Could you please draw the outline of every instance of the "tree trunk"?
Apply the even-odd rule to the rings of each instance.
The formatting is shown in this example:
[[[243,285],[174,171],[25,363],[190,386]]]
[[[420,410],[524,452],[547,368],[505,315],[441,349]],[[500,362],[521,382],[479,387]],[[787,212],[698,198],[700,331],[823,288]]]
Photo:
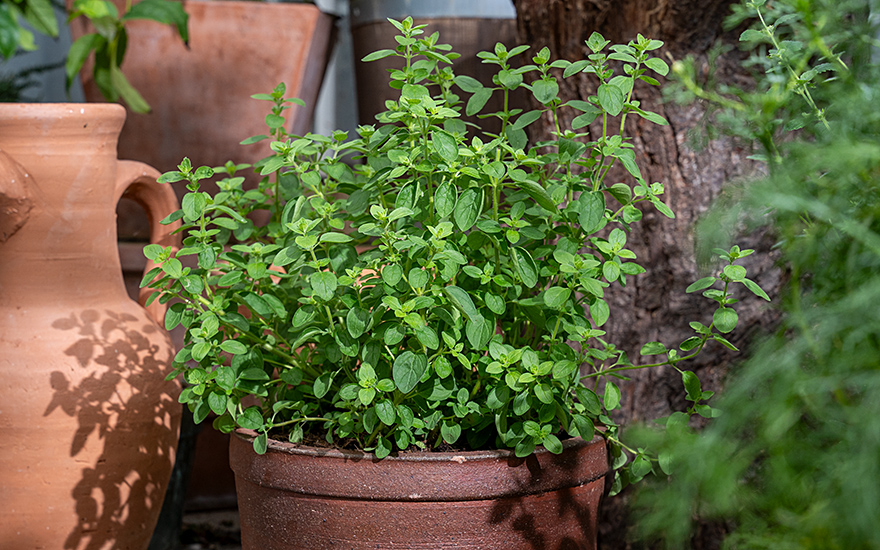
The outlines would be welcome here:
[[[606,327],[608,340],[623,347],[634,364],[647,362],[637,353],[644,342],[659,341],[672,348],[693,334],[687,322],[711,323],[712,303],[698,293],[685,295],[685,288],[696,279],[708,275],[706,266],[699,270],[695,257],[694,224],[722,192],[722,186],[754,172],[758,167],[747,159],[752,150],[727,138],[710,140],[699,147],[692,146],[689,134],[703,122],[707,107],[698,103],[684,106],[663,102],[659,87],[637,86],[634,95],[644,109],[661,114],[670,124],[659,127],[639,117],[627,117],[627,134],[633,137],[637,159],[647,182],[662,182],[666,188],[665,201],[677,215],[670,220],[649,206],[643,209],[644,219],[628,237],[628,245],[649,273],[630,279],[627,287],[606,294],[613,313]],[[739,32],[724,33],[722,24],[732,0],[514,0],[517,11],[519,42],[531,45],[531,56],[546,45],[555,59],[580,60],[588,54],[584,41],[596,30],[613,44],[633,40],[638,33],[666,43],[655,55],[678,60],[693,54],[701,71],[708,71],[708,51],[717,41],[734,46],[716,60],[716,78],[722,82],[747,85],[735,44]],[[625,423],[656,418],[687,407],[680,375],[670,368],[635,371],[631,381],[622,385],[625,403],[619,419]],[[600,548],[607,549],[633,548],[626,505],[629,496],[625,494],[606,500],[600,520]],[[759,251],[744,262],[752,279],[774,296],[780,280],[769,253],[772,237],[760,232],[736,237],[736,244]],[[738,289],[740,322],[730,340],[744,352],[747,341],[772,327],[775,316],[768,312],[764,301]],[[705,390],[719,390],[724,376],[741,356],[719,345],[710,345],[696,361],[682,367],[696,371]],[[580,74],[559,82],[561,100],[584,99],[596,92],[593,75]],[[693,542],[693,548],[719,548],[724,526],[704,525]],[[534,125],[543,124],[534,139],[548,139],[552,124],[543,119]],[[609,175],[609,182],[631,181],[623,170]],[[561,116],[570,118],[579,114],[564,109]]]

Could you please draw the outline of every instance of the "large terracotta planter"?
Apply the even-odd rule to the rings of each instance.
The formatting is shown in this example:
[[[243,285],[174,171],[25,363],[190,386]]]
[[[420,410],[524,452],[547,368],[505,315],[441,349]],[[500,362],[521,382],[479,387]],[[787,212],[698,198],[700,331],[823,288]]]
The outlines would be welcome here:
[[[260,457],[250,446],[254,433],[240,429],[231,440],[230,459],[236,478],[244,550],[423,548],[499,550],[572,549],[595,550],[597,510],[608,466],[604,441],[599,437],[589,443],[579,439],[566,440],[561,456],[541,450],[523,460],[506,451],[486,451],[455,453],[413,453],[377,460],[370,454],[324,449],[271,441],[268,452]]]
[[[238,1],[187,0],[182,4],[189,15],[189,47],[185,46],[173,27],[146,20],[134,20],[127,23],[128,44],[122,68],[127,78],[151,106],[152,112],[146,115],[130,113],[119,141],[119,157],[144,161],[163,172],[176,169],[184,153],[197,165],[220,166],[230,159],[239,162],[255,162],[270,153],[267,142],[243,148],[239,143],[246,138],[268,132],[263,118],[271,112],[271,102],[252,100],[250,95],[270,92],[280,81],[287,85],[287,97],[299,97],[305,101],[306,107],[293,106],[285,112],[289,128],[302,135],[310,129],[315,105],[329,58],[334,30],[334,19],[313,5]],[[87,101],[105,101],[92,78],[88,64],[81,73]],[[91,30],[83,17],[71,23],[71,33],[74,39]],[[124,0],[115,0],[118,7],[124,8]]]
[[[174,460],[180,416],[177,383],[164,381],[174,352],[166,332],[155,323],[163,314],[159,306],[152,307],[152,315],[125,295],[116,244],[115,205],[123,193],[143,204],[152,219],[152,241],[173,244],[169,228],[155,223],[177,208],[172,190],[155,182],[157,171],[141,163],[117,160],[116,141],[125,118],[124,108],[111,104],[1,104],[0,113],[0,387],[0,547],[12,549],[146,549],[157,518]]]

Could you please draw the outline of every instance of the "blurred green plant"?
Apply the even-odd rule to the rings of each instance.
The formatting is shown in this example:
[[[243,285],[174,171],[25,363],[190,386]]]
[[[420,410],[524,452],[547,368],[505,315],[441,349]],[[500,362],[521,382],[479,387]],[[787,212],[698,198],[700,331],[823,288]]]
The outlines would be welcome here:
[[[644,429],[635,437],[662,449],[675,482],[645,487],[638,496],[639,526],[644,537],[664,540],[668,548],[685,548],[696,518],[721,519],[730,529],[724,548],[825,549],[880,549],[880,335],[880,190],[880,69],[871,60],[871,48],[877,48],[878,29],[869,16],[879,8],[877,1],[782,0],[766,5],[761,1],[746,1],[734,9],[731,25],[755,16],[755,23],[740,39],[753,50],[748,65],[757,68],[755,90],[709,89],[696,81],[691,63],[675,64],[686,95],[710,101],[717,108],[716,129],[758,141],[768,162],[768,175],[739,189],[734,199],[718,207],[703,226],[702,237],[716,245],[719,237],[739,224],[768,226],[777,234],[784,268],[790,275],[781,304],[784,315],[779,332],[764,343],[730,380],[718,405],[725,413],[699,434],[681,422],[663,432]]]
[[[96,31],[83,35],[71,45],[65,66],[66,84],[68,91],[90,55],[94,54],[93,76],[96,84],[107,101],[123,101],[136,113],[146,113],[150,111],[150,106],[129,82],[120,69],[126,52],[127,44],[126,26],[131,20],[144,19],[174,26],[183,41],[188,43],[188,17],[181,3],[173,0],[142,0],[134,4],[128,0],[121,15],[114,2],[104,0],[74,0],[68,16],[68,23],[79,17],[86,17]],[[20,50],[31,51],[37,49],[32,30],[54,38],[58,37],[59,30],[54,9],[65,10],[63,5],[53,5],[52,0],[0,0],[0,55],[4,59],[10,58]]]
[[[171,0],[143,0],[134,4],[128,0],[121,16],[115,4],[106,0],[74,0],[68,22],[82,16],[87,17],[96,31],[82,36],[71,45],[66,65],[67,86],[68,90],[89,56],[94,52],[93,78],[103,96],[109,101],[123,101],[136,113],[148,113],[151,107],[128,81],[121,69],[127,46],[126,24],[133,20],[149,20],[173,26],[185,44],[188,43],[188,17],[181,3]]]
[[[4,60],[13,56],[19,48],[29,52],[36,49],[33,32],[20,22],[24,21],[34,30],[52,37],[58,37],[58,26],[51,0],[1,0],[0,5],[0,55]]]

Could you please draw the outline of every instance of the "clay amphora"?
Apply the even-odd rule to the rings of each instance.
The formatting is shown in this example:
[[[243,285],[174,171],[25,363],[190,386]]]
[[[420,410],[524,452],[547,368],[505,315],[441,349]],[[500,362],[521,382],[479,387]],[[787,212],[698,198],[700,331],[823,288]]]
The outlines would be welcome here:
[[[311,447],[270,440],[267,453],[258,456],[251,447],[255,432],[239,429],[230,440],[230,462],[236,477],[243,550],[366,550],[378,548],[489,550],[528,550],[545,549],[596,550],[597,512],[604,490],[608,464],[605,442],[600,436],[588,442],[578,438],[566,440],[559,456],[540,448],[527,458],[518,458],[508,450],[461,452],[402,453],[379,460],[369,453]]]
[[[155,323],[163,308],[153,306],[151,314],[126,296],[116,242],[115,205],[123,193],[144,205],[152,221],[152,241],[172,245],[171,228],[156,223],[177,208],[172,190],[155,182],[158,172],[143,163],[116,160],[117,140],[125,118],[124,108],[114,104],[0,104],[0,519],[0,549],[146,549],[155,526],[174,460],[181,409],[177,402],[178,384],[164,381],[174,353],[168,334]]]

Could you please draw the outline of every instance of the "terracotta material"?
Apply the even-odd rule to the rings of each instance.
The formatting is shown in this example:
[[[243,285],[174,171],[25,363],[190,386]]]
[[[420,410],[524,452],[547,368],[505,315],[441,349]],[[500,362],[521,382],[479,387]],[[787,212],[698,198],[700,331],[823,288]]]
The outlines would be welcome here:
[[[154,183],[157,171],[141,163],[117,160],[116,141],[126,115],[122,106],[109,104],[1,104],[0,109],[0,214],[13,203],[19,215],[12,231],[4,221],[4,238],[0,240],[0,518],[0,548],[20,549],[146,549],[157,518],[174,460],[180,416],[177,383],[163,381],[174,353],[166,332],[153,320],[164,315],[158,305],[149,313],[125,295],[116,245],[115,206],[123,192],[145,206],[154,223],[177,207],[172,190]],[[152,241],[173,244],[170,228],[153,223]]]
[[[608,466],[604,442],[600,437],[589,443],[579,439],[566,441],[561,456],[541,450],[523,460],[506,451],[407,454],[378,461],[370,454],[307,447],[271,440],[268,453],[259,457],[250,446],[253,433],[241,430],[231,439],[230,458],[236,477],[244,550],[349,549],[401,548],[506,550],[565,549],[595,550],[597,510]]]
[[[152,21],[134,20],[128,23],[128,45],[122,69],[127,78],[153,108],[149,115],[129,114],[119,142],[119,157],[144,161],[163,172],[175,169],[185,153],[195,165],[220,166],[228,160],[251,163],[269,154],[268,143],[242,147],[239,142],[251,136],[267,133],[263,118],[271,112],[271,103],[249,98],[253,94],[270,92],[280,82],[286,82],[288,97],[299,97],[306,102],[306,108],[294,106],[285,113],[295,133],[304,133],[310,130],[314,108],[329,56],[334,24],[332,16],[320,12],[314,5],[236,1],[214,1],[186,0],[183,5],[189,16],[190,48],[185,47],[173,28]],[[92,80],[90,66],[85,66],[82,75],[85,93],[89,101],[105,101]],[[91,31],[81,17],[70,25],[73,39]]]

